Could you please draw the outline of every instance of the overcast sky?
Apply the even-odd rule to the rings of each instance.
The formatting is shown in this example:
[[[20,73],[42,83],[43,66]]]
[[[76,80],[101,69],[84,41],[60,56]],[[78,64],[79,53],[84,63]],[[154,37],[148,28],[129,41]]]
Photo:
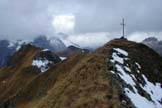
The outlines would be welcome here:
[[[31,39],[39,35],[44,34],[50,36],[55,36],[54,34],[57,32],[63,32],[65,31],[58,31],[53,24],[55,16],[73,16],[73,24],[74,22],[73,28],[68,29],[71,31],[65,33],[71,35],[67,39],[80,40],[85,40],[82,38],[86,38],[90,37],[93,40],[98,39],[101,33],[101,37],[105,42],[105,36],[107,40],[108,39],[120,36],[121,27],[120,24],[122,18],[124,17],[126,20],[126,24],[127,24],[126,28],[127,36],[131,39],[135,39],[133,40],[139,41],[145,37],[150,36],[155,36],[161,38],[162,26],[162,0],[0,0],[0,39],[4,38],[15,39]],[[70,25],[64,25],[69,26]]]

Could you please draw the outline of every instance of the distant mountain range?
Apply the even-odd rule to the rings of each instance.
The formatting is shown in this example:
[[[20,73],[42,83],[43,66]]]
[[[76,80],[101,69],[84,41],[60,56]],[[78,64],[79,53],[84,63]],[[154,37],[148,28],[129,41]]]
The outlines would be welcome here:
[[[158,40],[158,39],[154,37],[151,37],[147,38],[141,42],[153,49],[162,56],[162,40]]]
[[[37,47],[44,48],[42,49],[47,49],[53,52],[57,53],[57,55],[64,58],[75,54],[78,53],[86,52],[87,53],[91,51],[90,49],[79,48],[78,46],[73,45],[66,47],[66,45],[59,39],[54,37],[49,39],[45,36],[37,36],[33,41],[29,42],[25,42],[22,40],[18,40],[14,42],[7,40],[0,40],[0,67],[3,67],[8,65],[10,63],[8,62],[12,55],[21,48],[21,46],[29,43]],[[162,41],[161,41],[154,37],[149,37],[141,42],[153,49],[162,56]],[[66,37],[68,36],[66,35],[61,33],[57,35],[60,35]]]
[[[77,47],[72,45],[68,47],[66,47],[64,43],[59,39],[55,37],[49,39],[45,36],[40,36],[36,37],[33,41],[29,42],[25,42],[22,40],[17,40],[16,42],[12,42],[8,40],[0,40],[0,67],[3,67],[8,65],[9,63],[10,65],[9,61],[12,55],[19,50],[22,46],[30,43],[31,44],[35,46],[43,49],[48,50],[52,52],[57,53],[57,55],[63,58],[65,58],[69,56],[74,54],[83,52],[83,51],[88,53],[89,51],[88,49],[84,49],[80,48]],[[64,34],[60,34],[58,35],[62,35]]]
[[[65,50],[66,48],[65,44],[59,39],[57,38],[46,39],[48,38],[45,36],[40,36],[36,37],[32,42],[25,42],[22,40],[18,40],[15,42],[14,42],[7,40],[0,40],[0,67],[3,67],[8,65],[10,63],[8,63],[11,56],[22,47],[22,45],[28,44],[29,43],[35,45],[37,47],[44,48],[42,49],[47,49],[53,52],[57,52]]]
[[[18,50],[20,50],[18,49],[22,46],[21,45],[25,44],[23,42],[19,40],[15,42],[11,42],[7,40],[0,40],[0,67],[1,67],[5,66],[9,64],[8,61],[13,54]]]

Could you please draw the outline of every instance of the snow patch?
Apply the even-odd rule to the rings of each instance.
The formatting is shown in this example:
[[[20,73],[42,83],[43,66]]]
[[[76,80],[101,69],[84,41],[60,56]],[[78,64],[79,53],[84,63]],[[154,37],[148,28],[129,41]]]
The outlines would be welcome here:
[[[8,47],[11,48],[15,46],[16,45],[12,42],[9,42],[9,43]]]
[[[33,66],[37,66],[41,71],[42,72],[46,72],[49,68],[49,66],[47,65],[52,64],[52,62],[48,60],[44,59],[46,60],[33,60],[32,64]]]
[[[113,60],[112,58],[111,62],[115,63],[115,61],[120,63],[123,64],[124,63],[124,59],[120,57],[115,53],[113,53],[112,56]]]
[[[22,46],[26,44],[26,42],[21,40],[19,40],[15,43],[16,49],[17,52]]]
[[[141,65],[140,67],[139,63],[135,62],[135,64],[139,67],[137,68],[141,69]]]
[[[67,59],[67,57],[61,57],[59,58],[63,61]]]
[[[116,70],[117,71],[112,70],[111,73],[114,74],[118,75],[126,84],[132,87],[132,89],[126,87],[124,88],[125,94],[132,102],[133,103],[135,107],[140,108],[162,108],[162,90],[161,85],[160,83],[156,83],[155,86],[153,83],[149,82],[146,76],[142,74],[142,78],[144,79],[145,83],[145,84],[143,87],[141,83],[140,85],[141,89],[142,89],[150,96],[151,100],[150,100],[145,97],[140,95],[137,88],[136,89],[137,78],[133,75],[132,70],[131,70],[126,62],[127,59],[129,59],[128,57],[128,53],[125,51],[119,48],[114,48],[113,50],[114,52],[112,54],[112,59],[110,60]],[[141,67],[139,63],[135,62],[134,65],[137,66],[138,69],[136,71],[137,73],[141,73],[140,72]]]
[[[114,48],[113,50],[117,51],[117,52],[126,56],[128,56],[128,54],[125,50],[118,48]]]
[[[127,84],[134,85],[135,85],[135,83],[132,77],[135,77],[132,75],[130,75],[125,72],[123,68],[124,67],[119,66],[121,65],[116,64],[115,67],[116,67],[118,72],[121,72],[118,74],[122,80],[123,78],[126,83],[127,81]]]
[[[41,51],[45,52],[50,50],[49,49],[44,49]]]

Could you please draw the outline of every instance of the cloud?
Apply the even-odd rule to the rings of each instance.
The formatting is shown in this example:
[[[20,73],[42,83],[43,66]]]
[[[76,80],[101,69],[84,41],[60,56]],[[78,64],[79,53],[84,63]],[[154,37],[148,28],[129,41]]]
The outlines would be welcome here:
[[[143,33],[137,32],[133,33],[128,36],[128,39],[133,41],[140,42],[146,38],[149,37],[148,33],[142,32]]]
[[[162,34],[162,32],[133,32],[135,33],[131,33],[131,34],[127,36],[128,39],[133,41],[140,42],[149,37],[155,37],[161,40],[162,40],[162,36],[161,38]]]
[[[75,16],[73,15],[57,15],[59,16],[55,16],[52,23],[54,28],[55,28],[55,31],[59,33],[59,32],[63,32],[67,33],[73,31],[73,30],[75,26]]]
[[[121,34],[117,32],[110,32],[112,33],[106,32],[95,32],[97,33],[92,32],[94,33],[87,33],[75,35],[64,36],[60,36],[64,38],[61,38],[66,45],[67,46],[72,45],[76,45],[82,47],[96,48],[102,46],[111,40],[115,38],[120,38],[121,36]],[[160,39],[161,41],[162,39],[162,32],[146,32],[148,33],[144,32],[134,32],[126,36],[127,39],[132,41],[141,42],[146,38],[151,37],[155,37]]]
[[[117,33],[100,32],[95,32],[97,33],[92,32],[94,33],[87,33],[74,35],[70,35],[66,37],[65,37],[62,39],[67,46],[75,44],[76,45],[82,47],[96,48],[101,46],[103,45],[112,39],[116,37],[116,38],[121,36],[116,35]]]
[[[117,31],[117,34],[109,37],[118,36],[121,30],[120,22],[123,16],[126,20],[127,25],[126,26],[127,35],[129,35],[133,39],[140,40],[134,37],[147,37],[145,35],[149,32],[157,33],[162,32],[162,5],[161,7],[162,1],[160,0],[87,0],[30,0],[24,0],[26,1],[18,0],[0,0],[0,39],[4,38],[15,39],[31,39],[38,35],[43,34],[51,36],[55,36],[55,29],[52,25],[53,18],[54,16],[72,14],[75,16],[75,25],[74,32],[68,35],[74,35],[69,37],[76,41],[84,41],[80,38],[80,34],[87,35],[83,37],[88,37],[92,40],[95,40],[93,36],[87,36],[88,33],[99,33],[103,32],[113,34]],[[106,39],[106,37],[97,35],[96,37],[97,41],[101,42],[100,38]],[[141,36],[137,33],[142,33]],[[158,35],[159,39],[161,37]],[[83,43],[79,42],[77,43]]]

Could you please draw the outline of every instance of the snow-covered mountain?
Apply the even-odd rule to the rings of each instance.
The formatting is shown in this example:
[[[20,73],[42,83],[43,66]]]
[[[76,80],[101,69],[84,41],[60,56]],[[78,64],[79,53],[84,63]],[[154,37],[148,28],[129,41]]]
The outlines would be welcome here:
[[[45,36],[39,36],[33,40],[32,44],[38,47],[45,48],[43,49],[48,49],[55,52],[61,51],[65,49],[66,47],[64,43],[59,39],[55,37],[47,39],[47,37]]]
[[[151,37],[147,38],[141,42],[153,49],[162,56],[162,39],[161,41],[154,37]]]
[[[23,40],[12,41],[6,40],[0,40],[0,67],[3,67],[8,65],[10,63],[8,63],[11,56],[23,46],[21,45],[24,45],[30,43],[34,45],[43,49],[48,49],[53,52],[56,52],[61,51],[66,49],[66,47],[64,43],[59,39],[54,37],[49,39],[48,40],[46,36],[39,36],[32,41],[31,42],[27,42]]]

